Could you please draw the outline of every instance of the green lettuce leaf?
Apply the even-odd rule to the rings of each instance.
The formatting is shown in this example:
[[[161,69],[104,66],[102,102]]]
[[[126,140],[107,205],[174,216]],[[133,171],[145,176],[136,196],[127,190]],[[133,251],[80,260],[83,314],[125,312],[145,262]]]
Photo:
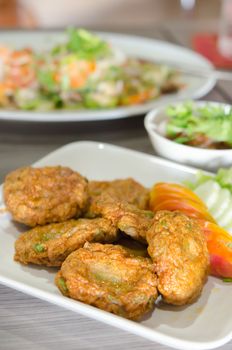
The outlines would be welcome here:
[[[68,51],[72,52],[77,54],[79,58],[88,59],[97,59],[109,55],[111,52],[109,44],[97,36],[83,29],[78,29],[70,28],[68,31],[68,38],[67,47]]]
[[[208,181],[213,179],[215,181],[223,188],[227,188],[232,194],[232,167],[228,168],[220,168],[215,176],[209,174],[202,171],[199,171],[196,175],[196,179],[194,182],[188,181],[184,182],[186,186],[193,190],[194,190],[200,185]]]
[[[169,106],[166,111],[169,118],[166,131],[168,137],[170,137],[174,140],[180,136],[185,138],[186,142],[193,140],[196,135],[204,135],[214,142],[225,142],[232,146],[232,109],[213,105],[209,103],[202,107],[198,107],[192,102],[188,102],[186,103],[181,103],[175,106]]]

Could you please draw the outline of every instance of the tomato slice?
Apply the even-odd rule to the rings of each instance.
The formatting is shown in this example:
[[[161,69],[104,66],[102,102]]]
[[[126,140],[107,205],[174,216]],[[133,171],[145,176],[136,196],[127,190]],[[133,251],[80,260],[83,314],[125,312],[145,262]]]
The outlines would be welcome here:
[[[150,200],[150,209],[151,209],[161,202],[168,200],[177,200],[181,201],[184,200],[188,200],[195,204],[197,207],[202,208],[203,212],[207,210],[207,208],[204,204],[199,201],[192,200],[190,197],[180,195],[180,194],[176,192],[156,191],[151,195]]]
[[[195,202],[201,206],[203,210],[207,210],[206,206],[198,196],[193,192],[187,188],[183,186],[177,184],[169,183],[158,183],[153,186],[153,187],[150,193],[150,207],[153,211],[153,207],[158,203],[165,200],[170,199],[178,199],[178,197],[181,201],[183,198],[189,199],[194,202]]]
[[[211,274],[216,276],[223,277],[232,278],[232,236],[226,231],[217,225],[211,222],[200,222],[207,239],[207,244],[210,256],[210,262]]]
[[[209,221],[211,222],[215,222],[215,221],[208,211],[199,204],[187,198],[183,198],[181,199],[177,198],[173,198],[158,202],[153,208],[154,211],[165,210],[169,210],[171,211],[178,210],[182,212],[191,217]]]

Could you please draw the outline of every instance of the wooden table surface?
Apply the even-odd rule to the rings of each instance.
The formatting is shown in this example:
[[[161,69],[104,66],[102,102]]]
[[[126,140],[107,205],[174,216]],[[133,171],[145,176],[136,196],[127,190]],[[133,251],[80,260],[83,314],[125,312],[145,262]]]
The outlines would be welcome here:
[[[78,349],[110,349],[115,350],[119,349],[164,350],[169,348],[88,318],[0,285],[0,350],[22,349],[27,350],[57,350],[58,348],[67,350]],[[67,143],[80,140],[87,140],[102,141],[153,154],[153,150],[143,126],[143,116],[112,121],[81,123],[56,124],[13,122],[0,121],[0,177],[2,182],[8,172],[18,167],[30,164],[55,149]],[[199,31],[215,31],[218,23],[212,22],[195,22],[187,21],[179,23],[171,23],[157,27],[143,28],[131,30],[121,28],[119,31],[163,40],[185,46],[190,46],[192,33]],[[203,99],[232,103],[232,83],[220,83]],[[232,350],[232,341],[222,347],[223,350]],[[97,28],[111,31],[115,28]],[[0,247],[2,253],[5,247]]]

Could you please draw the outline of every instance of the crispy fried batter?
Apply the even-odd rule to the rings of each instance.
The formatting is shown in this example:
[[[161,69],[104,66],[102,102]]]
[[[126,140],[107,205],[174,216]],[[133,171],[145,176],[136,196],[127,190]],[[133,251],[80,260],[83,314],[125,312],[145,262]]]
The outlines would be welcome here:
[[[30,167],[17,169],[6,176],[4,187],[4,197],[6,205],[15,220],[30,226],[43,225],[49,223],[65,221],[81,213],[85,206],[88,199],[87,180],[78,173],[66,167],[57,166],[55,167],[34,168]]]
[[[62,294],[74,299],[81,301],[118,315],[131,319],[137,319],[146,313],[152,310],[154,306],[154,302],[157,297],[156,282],[156,276],[152,271],[153,267],[150,258],[135,257],[122,247],[108,244],[104,245],[97,243],[94,244],[86,243],[84,247],[74,252],[66,259],[56,277],[56,283]]]
[[[154,223],[147,233],[148,248],[148,252],[152,259],[155,265],[155,270],[158,276],[158,289],[167,303],[179,305],[190,303],[198,297],[206,280],[209,268],[209,259],[206,241],[203,233],[196,221],[179,212],[160,211],[156,213]]]
[[[144,210],[148,208],[149,195],[149,191],[143,186],[133,179],[129,178],[123,179],[111,181],[89,181],[89,191],[91,202],[96,200],[96,198],[103,194],[107,194],[109,197],[113,198],[118,201],[122,201],[134,205],[138,208]]]
[[[139,209],[135,206],[128,203],[124,201],[119,201],[112,197],[107,193],[102,193],[99,197],[95,198],[91,205],[89,210],[95,215],[101,216],[108,219],[112,221],[113,225],[117,226],[120,230],[133,238],[142,241],[146,241],[146,233],[152,223],[152,219],[154,215],[154,212]]]
[[[117,238],[117,230],[108,219],[97,218],[92,220],[86,219],[70,220],[62,223],[48,224],[50,225],[36,227],[20,235],[15,244],[15,260],[25,264],[30,263],[49,266],[60,266],[65,259],[70,253],[84,245],[86,241],[105,242],[114,242]]]

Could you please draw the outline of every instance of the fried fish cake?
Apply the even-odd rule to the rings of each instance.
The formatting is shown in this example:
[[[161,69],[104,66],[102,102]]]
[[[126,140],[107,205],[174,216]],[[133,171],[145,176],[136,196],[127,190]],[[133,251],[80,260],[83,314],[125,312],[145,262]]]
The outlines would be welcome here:
[[[158,291],[162,294],[164,301],[171,304],[182,305],[190,303],[199,296],[207,277],[209,269],[209,258],[206,241],[205,237],[197,221],[177,211],[172,212],[166,211],[160,211],[156,213],[153,224],[147,233],[148,252],[154,262],[155,268],[158,278]]]
[[[49,223],[65,221],[75,216],[79,216],[86,205],[88,197],[88,189],[87,180],[78,173],[67,167],[56,166],[54,167],[35,168],[29,167],[21,168],[14,171],[7,175],[4,184],[4,198],[7,208],[15,220],[32,227]]]
[[[138,209],[136,206],[126,203],[128,202],[118,200],[108,194],[104,192],[92,202],[89,210],[96,216],[101,216],[108,219],[123,232],[134,239],[141,241],[146,241],[146,233],[153,221],[154,213],[150,211]]]
[[[97,243],[86,243],[84,247],[70,254],[64,262],[56,277],[55,281],[62,294],[69,297],[97,307],[115,314],[131,319],[138,319],[146,313],[152,310],[157,294],[156,284],[157,284],[156,276],[153,272],[153,266],[151,260],[148,258],[134,256],[121,246],[108,244],[104,245]]]
[[[111,181],[89,181],[89,191],[91,202],[96,200],[96,198],[103,194],[107,194],[112,198],[118,201],[123,201],[136,206],[138,208],[144,210],[148,208],[149,196],[149,191],[143,186],[133,179],[131,177],[126,179],[122,179]]]
[[[117,230],[108,219],[97,218],[92,220],[86,219],[70,220],[62,223],[58,223],[41,226],[36,227],[20,235],[15,244],[15,254],[14,259],[24,264],[32,263],[41,265],[52,266],[60,266],[65,259],[70,253],[84,245],[86,241],[105,242],[112,242],[116,240],[118,235]]]

